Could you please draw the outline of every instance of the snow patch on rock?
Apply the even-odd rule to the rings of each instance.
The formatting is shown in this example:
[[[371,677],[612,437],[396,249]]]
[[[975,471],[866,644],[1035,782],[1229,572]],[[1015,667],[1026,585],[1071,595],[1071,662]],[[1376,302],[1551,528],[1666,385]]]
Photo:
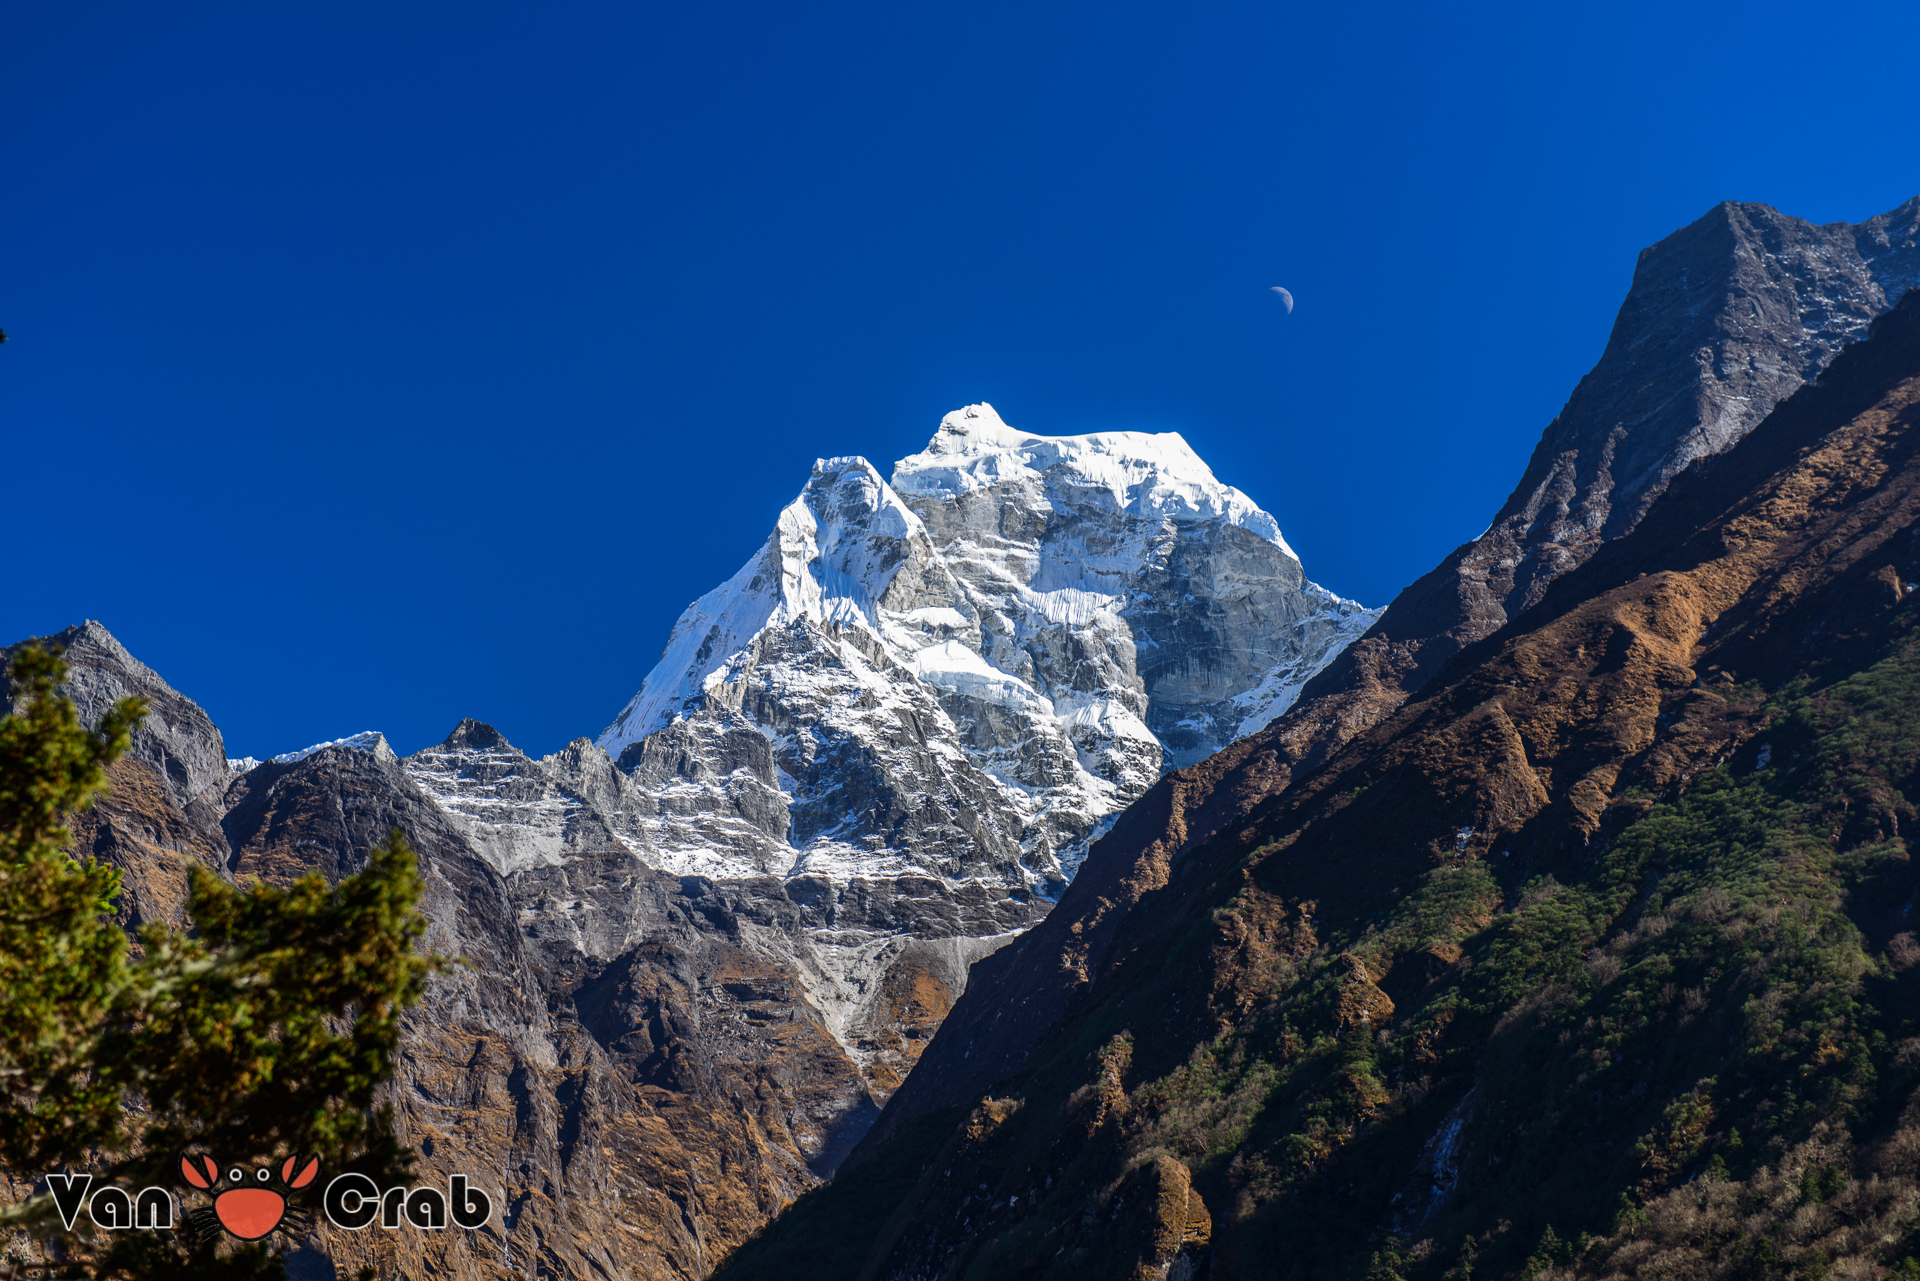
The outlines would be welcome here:
[[[375,731],[366,731],[349,736],[313,745],[294,751],[276,755],[271,758],[273,763],[282,765],[295,763],[326,749],[334,747],[345,747],[369,752],[391,758],[393,754],[382,733]],[[238,763],[228,760],[230,770]],[[254,758],[242,758],[243,763]]]

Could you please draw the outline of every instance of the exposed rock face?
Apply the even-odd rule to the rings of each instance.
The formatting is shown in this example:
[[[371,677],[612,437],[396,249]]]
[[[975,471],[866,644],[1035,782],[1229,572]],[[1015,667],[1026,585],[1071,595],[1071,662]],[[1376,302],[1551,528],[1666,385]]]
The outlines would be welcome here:
[[[147,717],[134,736],[129,756],[151,768],[171,798],[183,811],[213,788],[223,788],[229,775],[221,735],[204,711],[127,652],[100,623],[90,620],[42,642],[63,646],[70,676],[63,688],[85,722],[92,725],[123,697],[141,697],[148,705]],[[0,691],[0,705],[11,711],[11,691]]]
[[[282,881],[314,866],[335,877],[355,870],[371,845],[397,826],[416,844],[428,885],[429,947],[467,962],[439,980],[411,1019],[391,1097],[430,1178],[463,1171],[498,1193],[496,1221],[471,1242],[458,1235],[325,1233],[319,1245],[338,1265],[395,1264],[403,1275],[695,1276],[821,1175],[850,1144],[841,1129],[872,1114],[859,1077],[806,999],[802,978],[761,942],[790,935],[799,912],[774,885],[724,888],[647,868],[619,844],[576,844],[563,862],[528,861],[503,875],[495,865],[501,842],[474,839],[469,821],[443,808],[380,743],[372,750],[333,746],[288,765],[264,764],[233,782],[227,820],[237,872]],[[466,722],[443,747],[422,755],[439,771],[463,751],[480,772],[496,773],[517,754],[490,728]],[[519,756],[523,777],[543,773]]]
[[[631,848],[616,829],[628,825],[620,821],[643,803],[643,798],[605,756],[580,739],[554,757],[535,763],[490,726],[468,719],[461,722],[445,742],[407,758],[407,774],[459,822],[475,847],[502,876],[543,866],[562,864],[582,854],[609,848]]]
[[[36,642],[63,648],[70,673],[63,689],[84,722],[92,726],[121,698],[140,697],[150,708],[146,720],[134,731],[128,754],[109,769],[112,789],[72,822],[76,853],[91,855],[122,873],[122,890],[116,906],[119,919],[129,930],[149,921],[177,923],[183,919],[187,893],[185,858],[217,871],[225,866],[229,846],[218,822],[224,809],[223,793],[229,777],[221,734],[203,710],[130,655],[101,623],[90,620]],[[14,711],[10,684],[0,679],[0,716]],[[30,640],[0,649],[0,663],[10,664],[14,653]]]
[[[854,1138],[877,1111],[867,1092],[882,1102],[906,1073],[965,982],[967,967],[1033,919],[1034,906],[978,879],[952,883],[924,873],[837,880],[822,874],[706,876],[677,870],[649,841],[661,808],[674,803],[674,770],[658,763],[676,759],[682,777],[711,780],[712,757],[669,757],[659,742],[684,743],[683,735],[654,736],[630,776],[615,769],[605,753],[584,738],[539,761],[527,757],[490,726],[465,720],[446,741],[401,763],[410,782],[431,797],[471,846],[523,899],[520,930],[542,943],[542,980],[568,986],[567,976],[613,963],[656,933],[661,918],[656,898],[604,883],[615,872],[675,886],[695,918],[747,941],[748,949],[841,1048],[825,1061],[845,1096],[838,1110]],[[799,1148],[819,1174],[828,1173],[850,1142],[823,1133]],[[750,732],[738,737],[749,759],[766,760],[765,740]]]
[[[925,451],[896,464],[891,485],[924,522],[980,620],[980,654],[990,665],[1018,676],[1050,700],[1082,757],[1128,801],[1159,776],[1156,740],[1169,767],[1190,764],[1266,724],[1289,706],[1306,680],[1379,615],[1312,584],[1272,518],[1238,491],[1221,485],[1178,436],[1113,433],[1071,438],[1036,437],[1012,430],[983,404],[949,415]]]
[[[1287,713],[1200,764],[1167,775],[1123,816],[1101,846],[1107,870],[1074,894],[1089,905],[1064,951],[1023,938],[1024,953],[1002,952],[973,974],[978,996],[962,1002],[921,1072],[890,1103],[874,1139],[921,1111],[970,1098],[1023,1063],[1034,1038],[1063,1008],[1102,956],[1111,914],[1139,896],[1134,873],[1111,869],[1160,866],[1256,811],[1350,740],[1387,717],[1465,647],[1493,633],[1542,597],[1553,581],[1629,530],[1688,463],[1735,443],[1920,279],[1920,196],[1894,211],[1860,224],[1814,225],[1760,205],[1726,203],[1642,253],[1606,350],[1544,434],[1521,481],[1488,530],[1402,592],[1372,627],[1312,677]],[[1033,948],[1041,949],[1046,980],[1037,983]]]
[[[334,877],[354,871],[370,845],[396,825],[417,844],[429,885],[430,946],[469,963],[435,985],[411,1020],[393,1093],[405,1137],[419,1146],[431,1176],[484,1172],[504,1194],[499,1230],[478,1241],[326,1235],[316,1246],[343,1267],[371,1261],[453,1277],[546,1271],[567,1276],[696,1277],[841,1162],[964,987],[968,964],[1005,938],[1004,899],[950,894],[936,881],[834,886],[823,878],[713,880],[650,867],[620,830],[640,793],[584,739],[541,761],[524,756],[493,728],[467,720],[442,744],[399,762],[378,738],[357,748],[337,745],[252,768],[229,786],[227,824],[235,873],[283,881],[313,866]]]

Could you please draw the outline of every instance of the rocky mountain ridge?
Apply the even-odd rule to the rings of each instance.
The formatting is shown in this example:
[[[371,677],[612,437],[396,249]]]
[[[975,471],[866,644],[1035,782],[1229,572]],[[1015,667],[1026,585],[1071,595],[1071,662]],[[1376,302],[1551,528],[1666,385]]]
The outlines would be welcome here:
[[[1642,252],[1602,356],[1543,433],[1517,485],[1485,532],[1400,593],[1376,625],[1316,678],[1284,724],[1271,725],[1259,749],[1269,791],[1381,717],[1428,681],[1454,653],[1493,632],[1538,600],[1551,583],[1630,530],[1675,477],[1695,460],[1729,448],[1920,281],[1920,196],[1862,223],[1813,224],[1763,204],[1726,202]]]

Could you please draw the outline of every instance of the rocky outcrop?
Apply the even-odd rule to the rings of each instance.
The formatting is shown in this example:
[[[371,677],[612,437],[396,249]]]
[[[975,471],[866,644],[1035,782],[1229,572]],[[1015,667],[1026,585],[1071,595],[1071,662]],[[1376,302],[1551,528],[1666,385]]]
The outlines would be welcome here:
[[[229,773],[221,735],[204,711],[131,655],[99,622],[91,620],[37,641],[42,645],[62,647],[70,674],[61,691],[72,700],[84,723],[93,724],[122,698],[137,697],[147,703],[147,716],[134,734],[129,757],[149,768],[178,808],[185,811],[212,789],[224,788]],[[0,690],[0,715],[12,711],[11,690]],[[8,661],[19,644],[3,651]]]
[[[115,915],[130,931],[147,922],[178,924],[185,918],[188,861],[219,871],[227,864],[228,844],[219,823],[229,776],[221,733],[202,709],[129,654],[101,623],[90,620],[53,635],[20,642],[0,650],[0,663],[8,664],[20,646],[32,643],[63,649],[70,676],[61,688],[86,724],[93,725],[121,698],[142,698],[149,715],[133,732],[128,754],[110,768],[111,787],[91,808],[71,819],[75,853],[93,856],[122,875]],[[0,680],[0,715],[14,711],[11,686]]]
[[[1694,461],[1735,443],[1920,279],[1920,196],[1865,223],[1816,226],[1761,205],[1727,203],[1642,253],[1606,349],[1541,439],[1518,486],[1488,530],[1402,592],[1371,628],[1312,677],[1287,713],[1210,758],[1164,777],[1119,820],[1056,913],[1073,922],[1070,939],[1044,941],[1032,934],[976,971],[977,997],[961,1002],[915,1078],[890,1103],[874,1139],[921,1111],[969,1099],[1022,1064],[1037,1033],[1061,1012],[1103,955],[1113,919],[1163,878],[1183,852],[1245,819],[1353,738],[1385,720],[1465,647],[1494,633],[1607,542],[1631,530],[1656,498]]]

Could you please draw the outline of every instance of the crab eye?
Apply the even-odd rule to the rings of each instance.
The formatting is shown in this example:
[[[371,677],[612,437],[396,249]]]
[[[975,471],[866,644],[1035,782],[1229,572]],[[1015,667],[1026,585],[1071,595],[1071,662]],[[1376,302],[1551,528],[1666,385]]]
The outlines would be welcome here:
[[[239,1167],[233,1167],[227,1173],[228,1180],[233,1183],[238,1183],[243,1182],[245,1176],[243,1170]]]
[[[271,1171],[267,1168],[258,1168],[255,1173],[257,1181],[264,1183],[271,1179]]]

